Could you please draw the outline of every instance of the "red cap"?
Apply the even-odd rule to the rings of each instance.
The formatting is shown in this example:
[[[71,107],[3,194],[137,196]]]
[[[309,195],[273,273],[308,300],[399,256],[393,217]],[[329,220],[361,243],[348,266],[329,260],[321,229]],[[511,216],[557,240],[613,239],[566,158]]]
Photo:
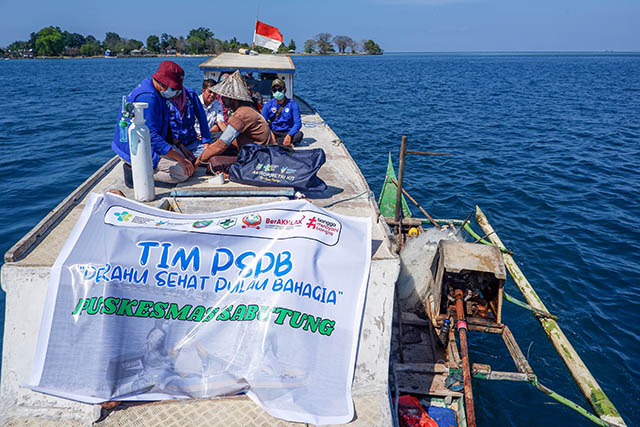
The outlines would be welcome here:
[[[156,72],[152,77],[159,82],[171,88],[176,89],[182,90],[183,88],[184,71],[179,65],[172,61],[163,61]]]

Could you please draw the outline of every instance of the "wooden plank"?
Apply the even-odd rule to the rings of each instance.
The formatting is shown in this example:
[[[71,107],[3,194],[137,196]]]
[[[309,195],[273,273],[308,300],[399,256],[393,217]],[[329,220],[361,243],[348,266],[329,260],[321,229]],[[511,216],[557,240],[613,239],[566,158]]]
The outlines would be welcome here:
[[[120,158],[116,155],[107,162],[64,199],[51,211],[33,228],[6,252],[4,258],[5,262],[15,262],[23,257],[28,251],[45,237],[50,230],[70,212],[72,208],[81,202],[90,190],[120,162]]]
[[[447,365],[442,363],[403,363],[401,364],[395,364],[396,369],[398,372],[402,371],[406,372],[429,373],[448,373],[449,369]]]
[[[449,390],[445,385],[447,375],[443,374],[412,373],[397,371],[399,391],[406,393],[445,397],[447,396],[458,397],[462,397],[462,393]]]
[[[615,407],[590,372],[565,335],[556,321],[549,318],[537,317],[547,335],[562,358],[582,392],[600,418],[604,421],[617,426],[627,426]],[[503,256],[505,264],[513,279],[525,298],[528,304],[537,309],[549,312],[511,255],[505,252]],[[476,205],[476,220],[491,242],[499,247],[505,247],[503,243],[480,208]]]

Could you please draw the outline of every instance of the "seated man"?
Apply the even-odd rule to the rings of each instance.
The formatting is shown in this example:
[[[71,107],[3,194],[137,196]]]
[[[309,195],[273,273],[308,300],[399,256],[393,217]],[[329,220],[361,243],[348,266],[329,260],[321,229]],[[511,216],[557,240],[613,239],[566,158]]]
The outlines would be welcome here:
[[[173,97],[169,106],[170,112],[170,125],[174,143],[186,157],[192,161],[196,159],[212,141],[210,135],[209,127],[207,124],[207,116],[198,96],[195,91],[185,86],[183,91],[179,94]],[[196,124],[200,128],[201,123],[203,125],[201,135],[196,129]]]
[[[268,122],[278,144],[289,146],[298,144],[303,139],[303,133],[299,131],[301,128],[301,118],[298,104],[294,99],[288,99],[285,95],[286,91],[285,82],[277,78],[272,81],[272,90],[273,98],[268,101],[264,106],[262,110],[262,115]]]
[[[166,139],[172,140],[169,123],[170,112],[167,101],[181,91],[183,86],[184,71],[179,65],[171,61],[163,61],[152,78],[143,80],[125,99],[129,102],[144,102],[149,105],[144,111],[145,122],[150,132],[150,136],[155,180],[170,183],[183,182],[193,174],[194,166],[184,155],[173,148]],[[125,161],[125,181],[127,181],[127,176],[131,171],[129,146],[128,137],[121,141],[119,125],[122,115],[121,111],[112,144],[112,149]]]
[[[208,146],[201,155],[196,163],[208,161],[213,156],[231,156],[236,155],[242,146],[249,143],[263,144],[273,144],[272,136],[268,125],[264,118],[252,106],[252,100],[242,76],[236,71],[224,81],[213,87],[213,91],[221,95],[223,104],[233,112],[230,116],[226,128],[218,140]],[[237,144],[231,144],[235,139]]]
[[[202,92],[199,98],[202,104],[207,117],[207,125],[210,131],[212,142],[218,139],[226,127],[223,108],[221,103],[217,98],[217,94],[211,90],[216,83],[214,79],[206,79],[203,81]],[[195,124],[195,130],[200,134],[200,128],[198,120]]]

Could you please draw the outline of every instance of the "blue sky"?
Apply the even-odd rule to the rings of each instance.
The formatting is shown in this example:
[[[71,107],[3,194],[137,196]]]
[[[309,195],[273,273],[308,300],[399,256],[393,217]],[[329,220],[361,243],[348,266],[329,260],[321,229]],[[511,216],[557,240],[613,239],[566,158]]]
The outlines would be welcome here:
[[[287,43],[292,37],[300,49],[306,40],[321,32],[346,35],[358,40],[370,38],[378,42],[387,52],[407,51],[640,51],[640,0],[326,0],[322,1],[300,0],[190,1],[186,2],[165,0],[147,1],[127,1],[63,0],[59,2],[40,0],[15,1],[0,0],[3,16],[0,32],[0,47],[17,40],[27,40],[30,33],[48,25],[56,25],[71,32],[92,34],[102,41],[107,31],[117,32],[120,36],[146,41],[147,35],[165,32],[177,36],[186,35],[190,29],[202,26],[211,28],[218,38],[226,39],[236,36],[242,41],[250,41],[258,4],[262,21],[279,27]]]

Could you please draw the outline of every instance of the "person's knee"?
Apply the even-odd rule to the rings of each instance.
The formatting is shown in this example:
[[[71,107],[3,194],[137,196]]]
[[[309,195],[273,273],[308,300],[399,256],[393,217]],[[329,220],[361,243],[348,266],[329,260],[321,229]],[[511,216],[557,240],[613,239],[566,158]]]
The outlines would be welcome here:
[[[302,141],[304,135],[303,134],[301,131],[297,131],[292,138],[292,144],[296,145]]]
[[[179,164],[176,164],[170,168],[169,173],[171,177],[174,182],[181,182],[186,181],[189,177],[184,168]]]

